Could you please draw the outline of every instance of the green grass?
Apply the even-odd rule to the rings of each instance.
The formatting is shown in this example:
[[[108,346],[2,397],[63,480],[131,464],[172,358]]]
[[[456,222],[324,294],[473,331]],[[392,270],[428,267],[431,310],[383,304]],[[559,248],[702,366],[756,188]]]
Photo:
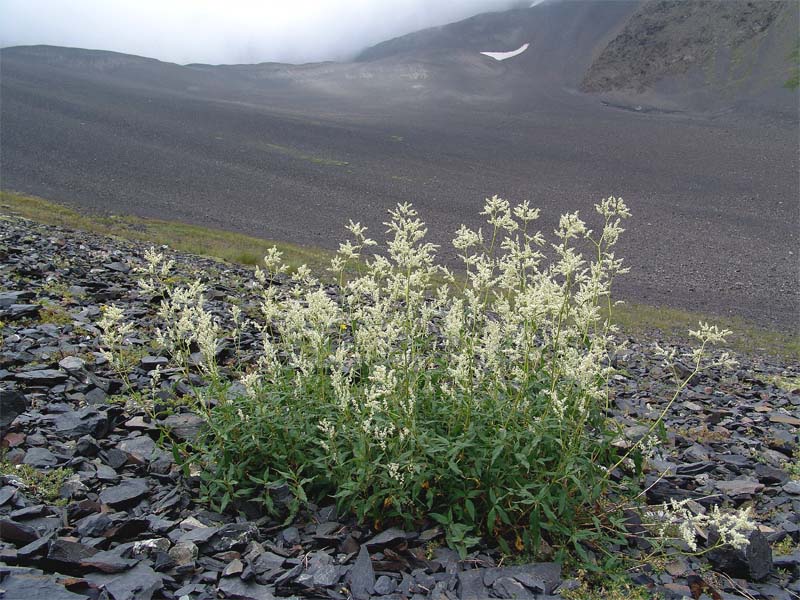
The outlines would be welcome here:
[[[23,493],[36,500],[63,506],[67,502],[60,498],[59,489],[73,472],[66,468],[59,468],[45,471],[39,470],[29,465],[15,465],[3,459],[0,462],[0,474],[13,476],[19,479],[23,484]]]
[[[0,214],[20,216],[37,222],[97,233],[130,240],[148,242],[159,245],[165,244],[178,251],[220,259],[228,262],[247,265],[259,264],[269,248],[275,246],[284,253],[285,262],[294,269],[304,263],[314,270],[321,271],[328,266],[332,253],[327,250],[261,239],[236,233],[177,222],[118,215],[104,216],[79,213],[76,209],[39,198],[0,190]]]
[[[739,317],[724,317],[662,306],[656,306],[627,302],[613,308],[614,319],[624,332],[634,337],[646,337],[654,333],[658,333],[667,340],[679,343],[688,341],[687,331],[697,329],[698,321],[710,322],[733,332],[727,339],[726,349],[732,350],[745,355],[770,355],[795,361],[800,360],[800,335],[765,328]]]
[[[317,164],[329,166],[348,166],[350,162],[310,155],[296,149],[285,146],[272,143],[266,143],[265,146],[282,154],[298,159],[303,160]]]
[[[284,254],[284,262],[293,268],[305,263],[316,273],[323,273],[329,264],[332,252],[322,249],[266,240],[231,232],[175,222],[127,216],[103,216],[82,214],[72,208],[35,197],[0,190],[0,214],[16,215],[39,222],[98,233],[126,239],[167,245],[179,251],[220,259],[228,262],[247,265],[259,264],[268,249],[276,245]],[[764,328],[738,317],[722,317],[661,306],[626,303],[614,308],[614,319],[626,334],[636,337],[645,337],[657,332],[668,340],[679,342],[686,341],[688,329],[697,329],[697,322],[701,320],[717,324],[734,332],[729,338],[729,348],[746,355],[771,355],[792,360],[800,360],[800,336]]]

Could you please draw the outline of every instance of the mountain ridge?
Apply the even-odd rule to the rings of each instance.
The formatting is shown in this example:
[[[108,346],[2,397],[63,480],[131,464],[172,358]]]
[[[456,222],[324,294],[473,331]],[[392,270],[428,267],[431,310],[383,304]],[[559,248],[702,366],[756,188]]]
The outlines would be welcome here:
[[[800,293],[795,257],[800,253],[798,212],[797,93],[780,88],[783,105],[723,103],[703,110],[655,103],[653,109],[635,94],[616,99],[578,91],[584,72],[639,7],[639,2],[616,3],[604,14],[601,5],[577,2],[536,7],[451,27],[451,32],[492,24],[486,35],[510,40],[504,48],[469,39],[473,47],[447,48],[423,47],[369,61],[299,65],[182,66],[144,58],[73,49],[3,49],[0,53],[2,188],[72,204],[84,210],[171,219],[314,246],[335,247],[340,236],[329,225],[354,218],[380,233],[387,208],[412,200],[431,227],[431,241],[441,245],[444,261],[456,261],[449,237],[465,219],[473,228],[485,197],[496,193],[513,201],[530,200],[542,209],[542,229],[555,228],[560,212],[592,214],[594,202],[610,194],[630,200],[637,220],[620,248],[634,272],[619,284],[622,296],[645,303],[661,302],[691,310],[745,315],[763,324],[795,324]],[[479,52],[517,49],[513,22],[518,14],[555,16],[525,52],[501,62]]]

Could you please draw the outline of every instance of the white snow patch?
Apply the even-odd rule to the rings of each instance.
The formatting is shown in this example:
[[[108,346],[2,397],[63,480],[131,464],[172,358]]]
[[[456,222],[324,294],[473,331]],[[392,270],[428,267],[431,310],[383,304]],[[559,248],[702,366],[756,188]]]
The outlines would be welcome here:
[[[529,46],[529,43],[525,43],[519,48],[513,51],[505,52],[480,52],[484,55],[499,61],[505,60],[521,54],[527,50]]]

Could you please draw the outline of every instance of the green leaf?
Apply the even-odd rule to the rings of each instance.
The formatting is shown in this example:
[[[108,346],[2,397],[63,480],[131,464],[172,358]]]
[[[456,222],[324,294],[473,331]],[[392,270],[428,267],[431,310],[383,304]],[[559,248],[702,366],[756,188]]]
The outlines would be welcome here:
[[[447,516],[437,513],[430,513],[428,516],[437,522],[444,525],[450,525],[452,521],[452,515]]]
[[[475,520],[475,507],[473,502],[468,497],[465,501],[465,505],[466,511],[470,518],[474,523]]]

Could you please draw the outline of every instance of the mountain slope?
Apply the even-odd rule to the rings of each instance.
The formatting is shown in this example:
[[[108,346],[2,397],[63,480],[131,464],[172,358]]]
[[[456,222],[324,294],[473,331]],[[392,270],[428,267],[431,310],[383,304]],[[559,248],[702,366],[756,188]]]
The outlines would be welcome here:
[[[763,324],[796,325],[800,296],[795,259],[799,252],[797,114],[748,110],[709,114],[620,111],[577,89],[588,67],[623,30],[641,3],[627,2],[563,2],[489,15],[401,38],[364,54],[359,62],[292,65],[183,66],[108,52],[48,47],[7,48],[0,51],[0,186],[98,211],[183,220],[280,240],[332,247],[341,239],[338,223],[358,219],[379,237],[386,209],[401,201],[413,201],[430,226],[432,238],[451,265],[456,261],[449,237],[462,222],[477,228],[484,197],[496,193],[514,201],[529,199],[542,210],[541,230],[552,231],[561,212],[577,210],[590,219],[595,201],[609,194],[623,196],[636,214],[619,250],[633,268],[619,288],[625,298],[711,312],[745,315]],[[480,54],[485,51],[512,51],[529,42],[526,51],[501,62]]]
[[[781,1],[697,0],[690,2],[671,0],[653,0],[647,3],[630,18],[621,33],[610,42],[587,72],[581,85],[583,92],[604,92],[614,98],[666,104],[679,108],[712,109],[728,106],[747,105],[791,112],[796,110],[796,98],[782,86],[791,70],[790,52],[798,40],[798,3]]]

